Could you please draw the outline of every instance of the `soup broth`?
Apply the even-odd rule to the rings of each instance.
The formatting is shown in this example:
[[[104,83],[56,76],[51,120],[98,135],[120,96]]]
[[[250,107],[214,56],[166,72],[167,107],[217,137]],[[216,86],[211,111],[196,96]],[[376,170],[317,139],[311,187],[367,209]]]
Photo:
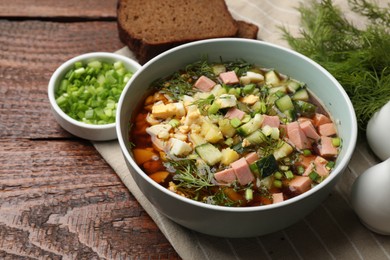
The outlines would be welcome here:
[[[133,116],[129,139],[132,144],[132,152],[135,160],[142,170],[154,180],[171,191],[188,198],[210,204],[225,206],[258,206],[281,202],[305,192],[324,180],[331,173],[341,146],[341,141],[337,134],[335,125],[319,101],[314,98],[305,83],[281,74],[277,70],[264,68],[240,60],[225,62],[213,62],[203,59],[152,83],[150,94],[143,100],[137,113]]]

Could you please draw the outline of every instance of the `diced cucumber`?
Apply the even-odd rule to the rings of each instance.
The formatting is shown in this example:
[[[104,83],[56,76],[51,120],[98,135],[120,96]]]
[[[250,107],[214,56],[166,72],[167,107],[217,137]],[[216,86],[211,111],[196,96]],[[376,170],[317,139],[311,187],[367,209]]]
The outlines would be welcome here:
[[[222,153],[219,151],[220,150],[210,143],[206,143],[195,147],[195,150],[198,155],[209,165],[211,166],[216,164],[216,163],[220,162],[222,158]]]
[[[309,95],[306,89],[303,88],[299,90],[294,93],[291,98],[294,100],[298,100],[307,101],[309,100]]]
[[[284,95],[275,101],[275,104],[280,111],[283,112],[288,110],[292,110],[294,109],[294,105],[289,95]]]
[[[280,84],[280,79],[276,71],[272,70],[268,71],[265,75],[265,83],[268,85],[276,86]]]
[[[253,162],[253,163],[249,165],[250,170],[255,174],[259,176],[260,174],[259,170],[257,166],[256,162]]]
[[[296,111],[293,109],[289,110],[287,110],[282,113],[286,116],[287,122],[291,122],[296,120],[297,116]]]
[[[303,84],[297,81],[293,80],[289,80],[287,84],[286,85],[288,89],[291,93],[294,93],[302,87],[303,87]]]
[[[293,150],[292,146],[287,143],[283,141],[283,142],[279,147],[277,150],[275,150],[273,154],[276,160],[280,160],[278,159],[283,158],[289,155],[293,152]]]
[[[263,116],[260,114],[256,114],[250,121],[244,124],[237,128],[237,132],[241,135],[243,136],[247,136],[254,132],[260,128],[263,120]]]
[[[243,91],[245,94],[251,94],[254,90],[256,86],[256,85],[252,83],[253,84],[248,84],[244,86]]]
[[[263,132],[259,129],[260,130],[257,130],[245,138],[251,145],[257,145],[263,143],[266,139],[266,137]]]
[[[267,108],[265,102],[261,101],[257,101],[254,105],[252,105],[251,109],[257,113],[259,113],[263,114],[267,112]]]
[[[269,88],[269,94],[272,94],[277,93],[277,95],[283,95],[287,93],[287,88],[284,86],[279,86],[275,87]]]
[[[301,113],[301,116],[310,118],[314,116],[316,112],[317,108],[317,106],[311,103],[305,101],[299,100],[298,100],[295,102],[296,104],[297,111],[300,115]]]

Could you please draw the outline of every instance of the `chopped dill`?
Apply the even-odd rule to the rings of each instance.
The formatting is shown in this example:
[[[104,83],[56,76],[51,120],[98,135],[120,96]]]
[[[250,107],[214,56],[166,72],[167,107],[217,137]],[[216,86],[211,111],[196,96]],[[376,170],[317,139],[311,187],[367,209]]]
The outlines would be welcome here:
[[[188,74],[181,72],[177,72],[172,75],[171,76],[166,78],[162,78],[156,81],[152,84],[153,87],[158,89],[162,91],[164,93],[170,96],[173,100],[178,101],[184,95],[191,95],[196,92],[194,88],[193,87],[194,79],[191,78]]]
[[[179,161],[170,160],[164,163],[166,167],[175,169],[175,173],[173,179],[178,182],[177,186],[182,188],[189,189],[194,189],[197,191],[207,187],[211,187],[215,186],[211,181],[213,176],[209,167],[205,164],[198,165],[196,160],[189,159],[177,160]]]
[[[227,71],[235,71],[235,72],[239,78],[241,76],[244,74],[252,68],[253,68],[253,64],[251,64],[242,59],[238,59],[234,61],[223,62],[226,68]]]
[[[344,88],[352,101],[357,117],[360,130],[365,130],[368,121],[372,115],[390,100],[390,3],[387,8],[382,8],[365,0],[348,0],[351,10],[367,19],[367,26],[363,29],[358,28],[346,19],[340,9],[333,4],[332,0],[323,0],[319,2],[313,0],[310,4],[301,5],[298,9],[301,14],[301,21],[303,29],[300,37],[294,37],[285,28],[281,28],[284,33],[284,37],[292,48],[315,60],[330,72],[340,83]]]
[[[206,197],[205,202],[205,203],[215,205],[221,205],[230,207],[237,206],[238,206],[242,203],[239,201],[235,201],[229,198],[224,191],[224,189],[222,188],[218,190],[214,195]]]
[[[206,98],[200,99],[197,100],[192,103],[192,105],[197,105],[200,111],[205,112],[205,111],[209,105],[210,105],[214,102],[215,98],[216,97],[212,94]]]
[[[212,65],[209,63],[208,58],[207,56],[202,56],[200,60],[190,64],[186,66],[186,72],[193,77],[198,78],[203,75],[211,79],[215,80],[216,76],[213,71]]]

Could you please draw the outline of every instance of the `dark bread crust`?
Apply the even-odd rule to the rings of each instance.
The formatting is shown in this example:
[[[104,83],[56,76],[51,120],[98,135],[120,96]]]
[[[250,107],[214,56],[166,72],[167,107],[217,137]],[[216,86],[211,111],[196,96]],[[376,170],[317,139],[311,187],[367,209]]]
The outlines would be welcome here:
[[[166,0],[162,1],[158,0],[118,0],[117,7],[117,20],[119,39],[130,48],[135,55],[140,63],[143,64],[155,56],[173,47],[189,42],[199,40],[212,38],[235,37],[256,38],[257,34],[250,25],[249,23],[234,20],[228,10],[224,0]],[[239,28],[243,26],[248,29]]]
[[[241,38],[256,39],[257,39],[257,36],[259,29],[257,25],[244,21],[239,20],[241,21],[236,21],[238,26],[238,28],[237,37]]]

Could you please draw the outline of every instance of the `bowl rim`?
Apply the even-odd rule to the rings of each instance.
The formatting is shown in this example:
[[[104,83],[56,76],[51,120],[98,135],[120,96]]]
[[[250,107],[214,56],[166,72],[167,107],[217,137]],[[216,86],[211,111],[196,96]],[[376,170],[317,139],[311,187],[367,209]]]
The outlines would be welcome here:
[[[124,142],[124,136],[122,135],[120,122],[116,125],[117,137],[122,153],[127,161],[136,172],[142,178],[155,188],[167,195],[188,204],[210,210],[240,213],[249,212],[266,211],[278,208],[289,206],[314,194],[325,186],[339,176],[346,167],[352,156],[356,145],[358,130],[356,116],[352,103],[344,89],[338,81],[324,68],[313,60],[302,54],[282,46],[267,42],[252,39],[234,38],[216,38],[212,39],[201,40],[188,43],[175,47],[160,54],[150,60],[141,67],[133,76],[126,85],[118,102],[117,117],[119,119],[121,114],[122,106],[124,102],[125,93],[127,93],[133,81],[146,69],[157,60],[163,57],[170,55],[178,50],[211,43],[236,42],[251,43],[278,49],[278,50],[292,54],[306,61],[326,75],[339,90],[346,102],[351,118],[351,145],[345,148],[345,154],[342,161],[337,163],[336,167],[330,175],[325,180],[306,192],[290,199],[274,204],[249,207],[231,207],[208,204],[183,197],[167,189],[151,179],[137,164],[130,154]]]
[[[51,106],[59,116],[68,122],[78,127],[86,129],[93,129],[102,130],[115,128],[116,122],[107,124],[100,124],[102,125],[84,123],[73,118],[66,114],[58,105],[55,98],[55,89],[57,81],[60,79],[60,75],[65,71],[68,71],[72,65],[76,62],[84,60],[93,59],[109,59],[118,60],[123,62],[137,69],[133,71],[132,70],[133,74],[142,67],[137,61],[136,61],[126,56],[120,54],[108,52],[89,52],[74,57],[69,59],[60,65],[54,72],[51,77],[49,81],[48,88],[48,96]]]

